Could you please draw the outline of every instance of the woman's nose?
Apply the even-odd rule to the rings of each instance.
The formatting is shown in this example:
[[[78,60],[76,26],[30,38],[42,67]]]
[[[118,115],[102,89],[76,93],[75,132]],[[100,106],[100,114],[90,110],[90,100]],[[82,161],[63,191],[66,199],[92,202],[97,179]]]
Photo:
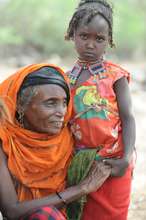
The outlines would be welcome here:
[[[61,117],[63,117],[65,115],[67,108],[67,106],[63,104],[58,104],[55,109],[55,114]]]

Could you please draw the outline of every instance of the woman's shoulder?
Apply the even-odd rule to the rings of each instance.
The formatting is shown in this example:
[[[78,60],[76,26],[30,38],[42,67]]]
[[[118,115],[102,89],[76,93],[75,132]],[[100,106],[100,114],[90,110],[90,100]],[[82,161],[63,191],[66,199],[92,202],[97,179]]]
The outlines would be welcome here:
[[[3,164],[3,163],[6,164],[7,162],[7,158],[3,150],[1,138],[0,140],[0,163]]]
[[[0,149],[2,149],[2,141],[0,137]]]

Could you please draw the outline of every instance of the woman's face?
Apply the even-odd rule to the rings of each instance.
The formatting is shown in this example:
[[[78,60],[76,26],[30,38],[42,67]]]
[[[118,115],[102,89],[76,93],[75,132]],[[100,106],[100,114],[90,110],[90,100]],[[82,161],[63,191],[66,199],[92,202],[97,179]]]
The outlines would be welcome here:
[[[24,113],[26,128],[41,133],[46,133],[50,135],[55,135],[59,133],[63,127],[64,117],[67,110],[67,97],[65,92],[63,88],[57,85],[52,84],[48,84],[46,85],[41,85],[36,87],[37,89],[37,93],[31,100]]]

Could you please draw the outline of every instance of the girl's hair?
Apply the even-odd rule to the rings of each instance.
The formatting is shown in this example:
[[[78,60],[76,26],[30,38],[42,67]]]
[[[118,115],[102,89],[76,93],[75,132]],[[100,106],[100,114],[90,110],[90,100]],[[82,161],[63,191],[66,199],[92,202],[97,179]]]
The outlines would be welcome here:
[[[110,45],[112,47],[114,46],[113,39],[113,10],[111,5],[105,0],[81,0],[78,6],[69,23],[68,30],[67,28],[67,33],[65,37],[66,40],[70,40],[73,39],[74,35],[74,33],[83,20],[84,18],[84,23],[87,24],[97,15],[99,15],[103,17],[107,22],[109,27]]]

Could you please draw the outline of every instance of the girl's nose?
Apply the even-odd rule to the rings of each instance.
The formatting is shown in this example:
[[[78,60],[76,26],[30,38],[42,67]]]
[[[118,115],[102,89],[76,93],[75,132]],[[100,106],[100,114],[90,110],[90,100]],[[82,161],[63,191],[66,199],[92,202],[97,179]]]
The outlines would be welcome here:
[[[93,49],[94,47],[94,42],[91,40],[87,42],[87,48],[89,49]]]

